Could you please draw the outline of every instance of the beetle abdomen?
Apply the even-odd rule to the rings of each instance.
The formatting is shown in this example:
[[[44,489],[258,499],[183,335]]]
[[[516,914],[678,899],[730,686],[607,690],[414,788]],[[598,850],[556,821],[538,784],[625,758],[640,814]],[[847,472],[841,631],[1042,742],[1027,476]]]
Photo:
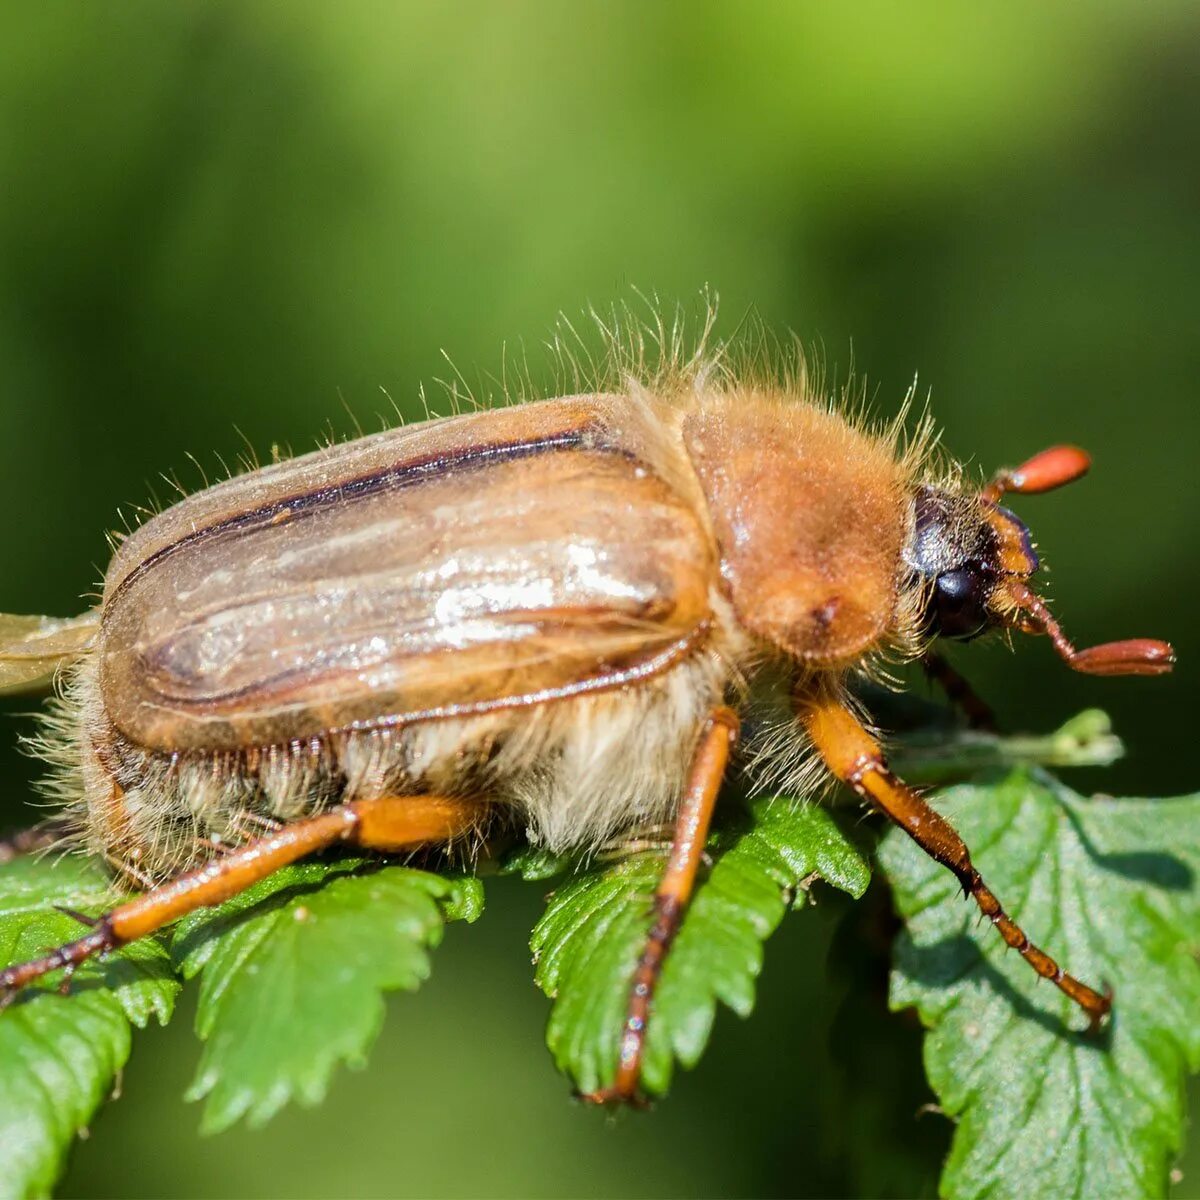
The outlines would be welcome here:
[[[586,694],[549,704],[328,736],[242,750],[162,754],[132,744],[107,720],[100,694],[96,656],[79,663],[56,717],[56,793],[74,799],[90,848],[140,884],[159,880],[261,832],[265,823],[293,821],[339,801],[426,791],[488,798],[501,821],[527,830],[533,839],[559,850],[597,845],[631,828],[671,819],[697,730],[707,711],[722,700],[734,668],[719,624],[707,643],[681,662],[632,688]]]

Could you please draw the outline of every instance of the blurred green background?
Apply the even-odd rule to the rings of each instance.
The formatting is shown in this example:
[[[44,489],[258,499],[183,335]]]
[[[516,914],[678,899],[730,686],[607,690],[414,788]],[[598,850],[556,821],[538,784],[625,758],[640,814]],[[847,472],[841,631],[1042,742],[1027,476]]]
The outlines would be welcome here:
[[[880,411],[892,412],[918,369],[954,452],[990,468],[1062,439],[1094,451],[1094,475],[1060,495],[1020,502],[1054,568],[1053,598],[1079,642],[1133,635],[1170,636],[1183,664],[1170,680],[1099,681],[1066,673],[1044,644],[970,649],[957,655],[1012,728],[1046,729],[1088,703],[1108,707],[1132,751],[1121,767],[1076,783],[1145,795],[1192,789],[1200,636],[1196,461],[1200,438],[1200,14],[1190,5],[560,3],[208,3],[6,6],[0,52],[0,608],[70,614],[99,577],[118,506],[143,502],[163,469],[200,482],[186,455],[236,457],[243,445],[309,447],[327,424],[348,431],[343,401],[368,424],[391,396],[411,415],[420,382],[447,375],[443,347],[470,378],[525,342],[535,377],[550,379],[537,350],[558,312],[631,299],[631,286],[691,304],[706,283],[720,292],[723,329],[750,308],[868,376]],[[82,1195],[727,1195],[932,1194],[948,1124],[927,1114],[913,1024],[882,1015],[886,896],[849,918],[833,897],[773,939],[754,1020],[720,1019],[710,1055],[654,1113],[612,1121],[572,1104],[540,1041],[547,1004],[532,988],[525,937],[542,901],[537,886],[496,885],[481,926],[451,930],[427,989],[395,1000],[367,1071],[341,1074],[322,1109],[286,1112],[265,1131],[199,1139],[196,1112],[179,1098],[198,1054],[185,1011],[171,1028],[140,1037],[123,1091],[76,1153],[64,1192]],[[10,718],[0,754],[6,821],[21,822],[34,768],[10,750],[22,721]],[[1200,1150],[1194,1147],[1177,1195],[1200,1195]]]

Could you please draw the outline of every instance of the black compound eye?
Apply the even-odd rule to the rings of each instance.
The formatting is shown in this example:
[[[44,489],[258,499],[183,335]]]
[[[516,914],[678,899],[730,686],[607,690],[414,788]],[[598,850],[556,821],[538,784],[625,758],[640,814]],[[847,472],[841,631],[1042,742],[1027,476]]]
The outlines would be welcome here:
[[[966,639],[980,634],[989,623],[987,604],[992,582],[987,572],[970,566],[942,572],[935,579],[935,589],[930,601],[930,616],[933,629],[939,636]]]

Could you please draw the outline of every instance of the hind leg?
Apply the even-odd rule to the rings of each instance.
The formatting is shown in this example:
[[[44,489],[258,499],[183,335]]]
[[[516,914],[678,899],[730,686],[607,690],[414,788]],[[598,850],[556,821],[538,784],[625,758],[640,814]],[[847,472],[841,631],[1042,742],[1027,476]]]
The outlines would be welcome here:
[[[448,843],[476,829],[486,810],[482,803],[439,796],[412,796],[353,801],[292,824],[242,846],[223,857],[204,864],[113,909],[95,921],[90,933],[39,958],[0,971],[0,997],[8,998],[25,985],[58,968],[71,969],[92,956],[145,937],[199,908],[216,906],[283,867],[320,850],[340,844],[382,851],[400,850],[420,845]]]
[[[23,856],[51,849],[62,842],[71,832],[71,823],[57,819],[52,819],[40,823],[31,828],[19,831],[0,840],[0,864],[4,864]]]

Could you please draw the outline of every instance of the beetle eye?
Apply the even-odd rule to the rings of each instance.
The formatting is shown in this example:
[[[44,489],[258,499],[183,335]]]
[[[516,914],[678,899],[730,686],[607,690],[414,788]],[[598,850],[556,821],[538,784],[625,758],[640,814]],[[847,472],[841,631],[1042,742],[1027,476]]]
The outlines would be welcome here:
[[[937,635],[951,638],[968,639],[981,633],[990,621],[986,603],[992,582],[985,572],[977,568],[965,567],[942,572],[937,576],[929,611],[932,629]]]

